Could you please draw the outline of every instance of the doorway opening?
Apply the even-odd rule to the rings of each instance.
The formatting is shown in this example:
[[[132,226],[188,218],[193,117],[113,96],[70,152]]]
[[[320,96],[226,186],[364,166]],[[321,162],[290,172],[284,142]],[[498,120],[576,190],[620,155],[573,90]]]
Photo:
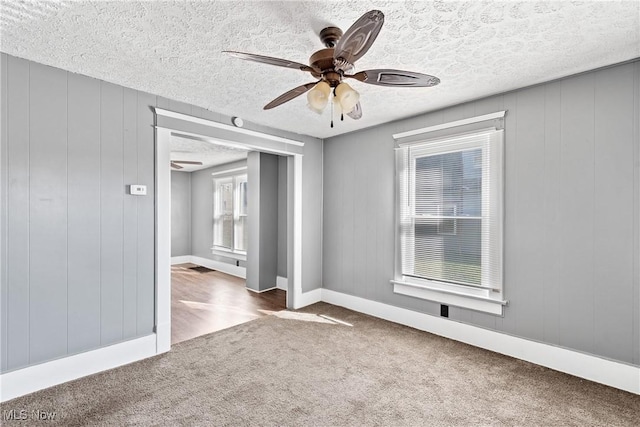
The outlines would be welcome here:
[[[172,300],[171,339],[172,345],[192,338],[224,329],[286,309],[286,291],[279,289],[274,289],[261,293],[255,293],[247,290],[245,279],[234,276],[191,263],[173,264],[171,268]]]
[[[301,226],[302,206],[302,156],[304,143],[251,130],[244,129],[155,107],[156,120],[156,255],[156,353],[169,352],[171,345],[171,317],[172,312],[171,299],[171,265],[172,261],[171,228],[171,137],[181,137],[241,149],[252,152],[254,157],[270,154],[283,157],[286,165],[286,198],[287,202],[286,229],[286,285],[286,308],[297,308],[303,299],[301,282],[302,260],[301,250],[302,246]],[[253,269],[249,268],[247,272],[247,287],[251,287],[254,282],[251,277]],[[243,260],[236,260],[236,265],[228,265],[231,269],[239,267]],[[220,268],[204,265],[204,267],[220,271]],[[257,287],[258,292],[265,290]]]
[[[244,323],[286,308],[287,256],[287,159],[283,157],[181,136],[171,135],[170,144],[171,188],[171,344]],[[259,263],[246,260],[259,255]]]

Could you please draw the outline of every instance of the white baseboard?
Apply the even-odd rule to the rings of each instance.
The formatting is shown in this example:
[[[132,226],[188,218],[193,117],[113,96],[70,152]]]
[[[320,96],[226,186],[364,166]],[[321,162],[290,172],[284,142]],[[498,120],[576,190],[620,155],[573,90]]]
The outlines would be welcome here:
[[[222,262],[195,256],[191,256],[189,262],[208,268],[215,270],[234,276],[246,279],[246,268]]]
[[[189,255],[185,255],[187,256],[181,256],[171,257],[171,265],[181,264],[190,263],[191,261],[191,256]]]
[[[298,295],[295,299],[295,309],[303,308],[303,307],[322,301],[322,289],[318,288],[311,291],[305,292]]]
[[[285,277],[277,276],[276,281],[276,288],[279,289],[286,291],[288,290],[288,279]]]
[[[0,403],[5,401],[82,377],[124,365],[156,355],[156,334],[146,336],[106,347],[23,368],[0,375]]]
[[[261,290],[257,290],[247,287],[246,288],[247,290],[251,292],[260,294],[261,293],[277,289],[276,287],[273,287]]]
[[[365,299],[322,288],[322,301],[438,335],[533,363],[640,395],[640,367],[630,365],[605,359],[571,350],[529,340],[474,326]]]

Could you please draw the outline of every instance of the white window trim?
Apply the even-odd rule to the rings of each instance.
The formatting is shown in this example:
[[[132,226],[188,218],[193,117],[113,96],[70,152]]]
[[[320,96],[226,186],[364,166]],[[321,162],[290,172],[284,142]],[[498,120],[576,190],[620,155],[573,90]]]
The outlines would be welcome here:
[[[246,251],[243,252],[239,251],[232,251],[225,248],[215,247],[215,246],[211,248],[212,254],[215,255],[228,258],[244,261],[246,261]]]
[[[391,281],[394,293],[405,295],[450,305],[502,316],[504,306],[509,303],[504,299],[503,278],[501,272],[498,283],[494,288],[472,287],[402,275],[401,265],[401,251],[402,241],[400,205],[409,201],[397,199],[397,231],[396,278]],[[491,213],[496,219],[497,229],[482,233],[483,247],[490,235],[494,239],[493,243],[500,260],[500,272],[503,268],[503,212],[504,140],[503,132],[491,127],[476,130],[470,133],[476,134],[483,131],[494,131],[498,132],[488,147],[483,147],[483,156],[489,151],[492,156],[491,161],[494,167],[483,169],[483,192],[490,191],[492,204],[496,204],[500,208]],[[433,147],[436,143],[458,137],[462,137],[466,134],[455,134],[448,136],[409,142],[398,143],[400,150],[408,147],[419,150],[420,147],[429,146],[429,155],[462,150],[470,146],[462,142],[453,150],[449,147]],[[432,128],[426,128],[394,135],[398,139],[408,136],[423,135],[431,131],[444,129],[470,123],[480,123],[485,120],[492,120],[504,117],[504,112],[496,113],[437,126]],[[409,179],[410,170],[405,173],[397,173],[396,189],[413,181]],[[403,164],[412,165],[412,160],[404,149],[397,156],[397,167]],[[488,283],[487,253],[482,252],[482,283]],[[408,198],[414,193],[410,190]],[[474,144],[472,148],[479,147]]]
[[[246,171],[246,167],[243,167],[212,174],[213,176],[220,175],[213,179],[214,186],[213,209],[214,216],[213,232],[212,239],[213,243],[211,248],[212,254],[231,258],[239,260],[246,260],[246,250],[242,250],[236,249],[237,245],[237,235],[238,219],[241,215],[238,214],[239,208],[239,183],[247,180],[247,176],[246,172],[237,174],[232,174],[233,171]],[[216,244],[217,218],[216,212],[220,203],[218,188],[220,184],[227,182],[232,183],[233,189],[233,247],[230,248]]]

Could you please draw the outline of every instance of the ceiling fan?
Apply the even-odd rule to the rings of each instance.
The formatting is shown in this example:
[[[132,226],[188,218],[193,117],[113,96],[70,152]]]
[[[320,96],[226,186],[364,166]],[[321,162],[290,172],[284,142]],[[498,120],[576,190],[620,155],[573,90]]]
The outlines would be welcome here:
[[[193,161],[172,160],[170,163],[171,167],[175,169],[183,169],[183,166],[179,165],[182,164],[199,165],[203,165],[203,163],[199,161]]]
[[[321,114],[333,94],[334,102],[341,112],[341,120],[345,113],[353,119],[361,119],[362,110],[359,100],[359,93],[342,81],[347,77],[361,82],[375,85],[395,87],[430,87],[441,83],[438,78],[427,74],[391,69],[375,69],[357,72],[353,74],[355,62],[367,52],[375,40],[384,22],[384,14],[378,10],[372,10],[361,16],[344,34],[338,27],[326,27],[320,33],[320,38],[326,47],[312,54],[307,65],[292,61],[260,55],[233,51],[222,51],[238,58],[308,72],[319,81],[299,86],[283,94],[264,106],[265,111],[278,106],[308,92],[307,96],[309,108]],[[333,119],[330,124],[333,128]]]

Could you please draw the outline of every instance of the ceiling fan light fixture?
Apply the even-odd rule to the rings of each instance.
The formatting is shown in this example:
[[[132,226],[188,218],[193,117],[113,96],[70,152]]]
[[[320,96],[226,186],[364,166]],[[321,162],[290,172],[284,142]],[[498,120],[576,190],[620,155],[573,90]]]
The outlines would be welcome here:
[[[353,110],[356,105],[359,101],[360,97],[359,93],[352,88],[346,83],[340,83],[335,89],[336,98],[341,108],[343,113],[347,113]]]
[[[359,101],[360,95],[346,83],[342,83],[343,78],[350,78],[367,84],[391,87],[431,87],[441,83],[437,77],[415,72],[391,69],[378,69],[364,70],[353,74],[354,65],[370,48],[380,32],[384,22],[384,14],[378,10],[372,10],[359,17],[344,34],[338,27],[326,27],[320,33],[320,39],[326,47],[315,52],[310,56],[308,65],[293,61],[261,55],[234,51],[223,51],[233,56],[245,60],[308,72],[317,80],[301,85],[282,94],[264,106],[263,110],[269,110],[306,93],[309,109],[321,115],[332,97],[331,110],[331,118],[335,109],[339,110],[341,121],[345,114],[356,121],[362,117],[362,108]]]
[[[331,88],[329,84],[325,81],[321,81],[312,88],[307,94],[308,105],[311,110],[317,113],[321,113],[327,105],[331,92]]]

